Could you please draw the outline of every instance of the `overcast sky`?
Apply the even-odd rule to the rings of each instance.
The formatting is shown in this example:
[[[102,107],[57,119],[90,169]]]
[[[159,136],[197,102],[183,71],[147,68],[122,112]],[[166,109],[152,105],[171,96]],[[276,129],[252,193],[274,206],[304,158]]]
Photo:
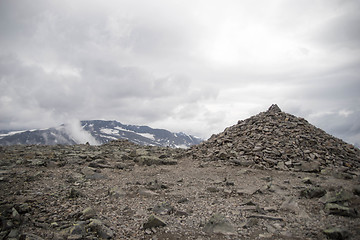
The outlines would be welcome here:
[[[0,0],[0,129],[24,129],[55,126],[70,120],[100,119],[117,120],[126,124],[137,124],[166,129],[176,132],[181,131],[205,138],[222,131],[227,127],[267,109],[271,104],[277,103],[282,110],[305,119],[328,132],[349,142],[360,144],[360,1],[356,0],[256,0],[188,0],[127,0]]]

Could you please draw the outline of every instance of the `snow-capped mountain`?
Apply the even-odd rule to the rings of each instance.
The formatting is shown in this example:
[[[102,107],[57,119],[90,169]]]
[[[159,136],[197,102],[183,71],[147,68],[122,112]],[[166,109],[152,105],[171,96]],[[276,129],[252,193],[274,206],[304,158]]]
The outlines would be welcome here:
[[[32,144],[39,145],[50,145],[63,144],[67,145],[76,144],[76,142],[72,138],[65,130],[64,126],[56,128],[40,129],[27,130],[19,131],[4,131],[4,130],[0,132],[0,145],[34,145]]]
[[[90,133],[96,140],[98,142],[102,144],[112,140],[119,139],[127,139],[135,143],[142,145],[164,146],[175,147],[180,147],[185,148],[195,144],[199,144],[202,140],[202,139],[189,135],[182,133],[173,133],[167,130],[163,129],[154,129],[147,126],[125,125],[119,122],[115,121],[92,120],[90,121],[81,121],[81,124],[84,130]]]
[[[19,131],[0,131],[0,145],[31,144],[51,145],[62,144],[67,144],[69,145],[89,142],[91,144],[103,144],[112,140],[121,139],[127,139],[132,142],[142,145],[163,146],[186,148],[192,145],[201,143],[202,139],[182,133],[173,133],[164,129],[154,129],[148,126],[126,125],[116,121],[92,120],[88,120],[75,124],[64,124],[58,127],[54,128]]]

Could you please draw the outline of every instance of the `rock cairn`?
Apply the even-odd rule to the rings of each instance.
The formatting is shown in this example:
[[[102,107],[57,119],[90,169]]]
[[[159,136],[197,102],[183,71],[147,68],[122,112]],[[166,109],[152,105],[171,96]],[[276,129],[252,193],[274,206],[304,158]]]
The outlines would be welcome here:
[[[326,168],[344,168],[348,170],[356,169],[360,167],[360,150],[352,145],[345,142],[328,134],[324,131],[312,125],[306,120],[281,111],[282,110],[274,103],[266,112],[262,112],[245,120],[241,120],[235,125],[227,128],[221,133],[212,136],[206,141],[198,145],[191,148],[190,152],[194,159],[213,160],[229,160],[235,164],[245,166],[256,166],[266,168],[273,168],[281,170],[288,170],[308,172],[318,172]]]

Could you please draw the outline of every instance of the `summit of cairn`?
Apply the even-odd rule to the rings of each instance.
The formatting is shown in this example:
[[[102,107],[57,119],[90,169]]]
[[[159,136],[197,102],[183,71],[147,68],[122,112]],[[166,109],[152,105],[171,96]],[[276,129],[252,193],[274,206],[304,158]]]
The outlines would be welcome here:
[[[278,113],[276,112],[281,112],[281,110],[278,106],[277,104],[273,104],[269,107],[268,112]]]
[[[217,160],[222,160],[229,161],[237,165],[252,167],[258,167],[266,169],[272,169],[311,172],[319,172],[325,169],[341,168],[344,172],[360,168],[360,150],[352,145],[332,136],[324,131],[312,125],[306,120],[284,112],[274,103],[266,112],[262,112],[247,119],[238,121],[236,125],[226,128],[223,132],[213,135],[206,141],[191,148],[190,152],[193,158],[212,161]]]

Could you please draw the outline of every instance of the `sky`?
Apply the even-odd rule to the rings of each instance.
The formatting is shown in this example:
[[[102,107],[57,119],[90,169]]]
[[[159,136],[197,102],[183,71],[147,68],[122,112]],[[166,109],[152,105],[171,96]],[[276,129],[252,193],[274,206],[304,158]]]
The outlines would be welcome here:
[[[96,119],[117,120],[125,124],[147,125],[154,128],[164,128],[174,132],[183,132],[207,139],[211,135],[269,108],[275,102],[283,111],[306,119],[314,125],[350,143],[360,145],[360,1],[354,0],[204,0],[103,0],[0,0],[0,129],[27,129],[52,127],[71,121]]]

